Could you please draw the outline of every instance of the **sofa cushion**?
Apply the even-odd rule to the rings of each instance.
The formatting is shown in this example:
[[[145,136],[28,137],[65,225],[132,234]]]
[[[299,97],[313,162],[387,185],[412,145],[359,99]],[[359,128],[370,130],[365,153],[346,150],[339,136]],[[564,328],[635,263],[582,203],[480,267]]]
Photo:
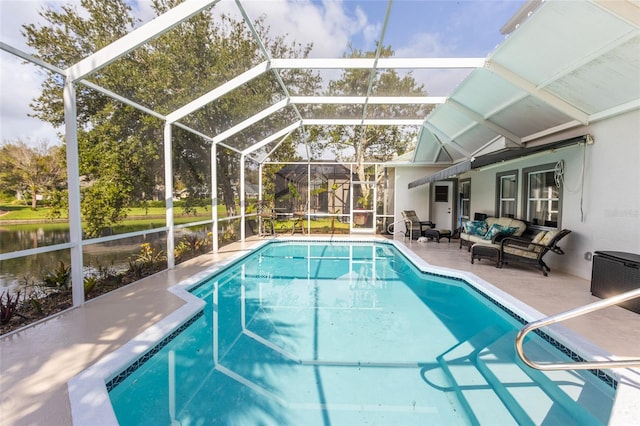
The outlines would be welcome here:
[[[505,253],[513,254],[514,255],[531,259],[536,259],[538,256],[538,251],[532,251],[515,247],[509,246],[505,246],[503,249]]]
[[[541,240],[540,244],[547,246],[548,246],[553,239],[558,235],[559,231],[560,230],[555,229],[554,230],[548,231]]]
[[[531,242],[535,244],[540,244],[542,240],[545,236],[547,233],[547,231],[541,231],[537,233]],[[529,250],[535,250],[537,247],[538,249],[540,248],[533,245],[530,245],[528,246]]]
[[[464,225],[466,233],[473,235],[485,235],[489,229],[486,221],[466,221]]]
[[[487,217],[486,220],[489,228],[493,224],[497,224],[506,227],[517,227],[518,229],[511,235],[518,237],[524,233],[526,229],[526,223],[523,221],[506,217],[499,217],[501,218],[493,217]]]
[[[499,234],[503,234],[509,236],[513,235],[519,229],[518,227],[504,226],[494,223],[483,237],[483,239],[488,240],[492,240],[495,236]]]
[[[484,240],[491,240],[497,235],[502,232],[503,228],[504,229],[501,225],[495,223],[494,222],[489,229],[483,237]]]
[[[548,232],[543,230],[543,231],[538,232],[531,242],[537,244],[539,244],[542,240],[546,234]]]

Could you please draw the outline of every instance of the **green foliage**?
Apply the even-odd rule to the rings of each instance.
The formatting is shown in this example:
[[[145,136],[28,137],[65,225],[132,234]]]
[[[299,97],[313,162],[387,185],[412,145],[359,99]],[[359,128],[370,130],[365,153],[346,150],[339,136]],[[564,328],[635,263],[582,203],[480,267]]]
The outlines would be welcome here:
[[[101,181],[85,189],[83,193],[83,201],[81,205],[81,209],[85,223],[84,230],[87,237],[96,237],[102,235],[110,226],[123,220],[126,216],[127,211],[125,210],[129,199],[124,191],[120,191],[117,186]]]
[[[54,270],[47,273],[43,278],[43,282],[44,286],[48,288],[52,288],[60,292],[66,292],[71,290],[71,265],[65,265],[63,261],[60,261],[58,265]]]
[[[85,296],[91,293],[96,286],[98,282],[98,280],[97,276],[93,275],[89,275],[84,277],[83,281],[84,291]]]
[[[155,264],[164,262],[166,261],[166,257],[163,251],[161,250],[158,251],[154,248],[148,243],[142,243],[140,253],[136,256],[136,261],[144,265],[151,266]]]
[[[203,11],[89,76],[91,81],[163,114],[173,111],[245,71],[264,59],[252,33],[242,21],[227,15],[213,17],[212,11]],[[164,122],[83,86],[77,89],[78,133],[80,172],[86,183],[82,199],[83,222],[88,236],[101,235],[112,224],[124,218],[129,207],[146,199],[164,181],[163,152]],[[123,0],[82,0],[78,11],[75,6],[48,6],[39,11],[43,25],[30,24],[23,26],[27,45],[34,49],[38,58],[65,69],[130,32],[138,24],[132,15],[130,3]],[[277,81],[265,73],[185,118],[186,123],[204,134],[216,135],[281,98],[281,89]],[[180,128],[173,128],[173,153],[174,181],[196,198],[211,197],[211,163],[209,142]],[[35,116],[56,126],[64,123],[62,96],[63,79],[51,72],[42,85],[42,93],[32,104]],[[219,148],[216,159],[218,193],[229,215],[236,215],[235,188],[239,174],[237,154]],[[261,18],[253,24],[273,57],[307,57],[312,47],[296,43],[286,44],[283,37],[271,37]],[[261,139],[297,119],[293,111],[288,110],[266,123],[259,123],[243,132],[232,145]],[[285,70],[280,74],[301,92],[312,93],[319,88],[319,77],[309,70]],[[154,0],[150,6],[158,16],[181,2],[173,0]],[[293,141],[285,141],[279,149],[287,159],[293,159],[295,148]],[[264,154],[272,147],[268,145],[260,149]],[[187,205],[187,211],[193,212],[194,205]]]
[[[317,127],[308,127],[311,149],[315,156],[320,156],[326,147],[340,160],[349,160],[361,164],[366,161],[387,161],[395,154],[403,154],[409,149],[416,136],[416,129],[410,128],[403,129],[397,126],[335,126]],[[402,76],[393,69],[378,69],[372,84],[371,93],[376,96],[420,96],[425,95],[424,87],[415,80],[410,72]],[[326,96],[357,96],[368,92],[370,71],[365,69],[345,69],[340,78],[329,83]],[[370,105],[369,113],[376,118],[423,118],[428,114],[430,106],[394,105]],[[350,117],[358,115],[358,105],[326,105],[327,114]],[[352,48],[343,56],[351,58],[374,58],[376,53],[372,51],[366,52]],[[395,52],[388,46],[383,46],[381,52],[381,57],[393,57]],[[360,167],[357,171],[360,179],[364,180],[364,170]]]
[[[178,263],[186,260],[212,249],[212,232],[207,233],[206,237],[202,237],[200,233],[194,232],[195,233],[190,233],[183,236],[177,245],[174,250],[174,254]]]
[[[183,213],[187,215],[194,215],[194,216],[198,214],[198,208],[203,209],[201,210],[207,211],[211,203],[211,200],[204,199],[192,197],[188,197],[187,199],[180,203],[181,207]]]
[[[50,193],[49,202],[50,207],[47,211],[47,217],[50,219],[59,219],[64,216],[64,217],[68,216],[68,190],[55,190]]]
[[[45,196],[60,189],[66,177],[63,152],[60,147],[49,147],[45,141],[34,147],[21,140],[13,142],[4,142],[0,148],[0,185],[7,190],[11,190],[14,194],[20,194],[31,199],[30,205],[33,210],[37,209],[37,195]]]
[[[20,297],[20,291],[19,289],[13,297],[8,291],[3,291],[0,295],[0,323],[4,324],[8,323],[16,312]]]
[[[130,257],[128,261],[128,269],[124,273],[123,282],[126,283],[141,279],[158,271],[166,268],[166,256],[163,251],[154,249],[149,243],[143,243],[140,247],[140,252],[135,256]]]

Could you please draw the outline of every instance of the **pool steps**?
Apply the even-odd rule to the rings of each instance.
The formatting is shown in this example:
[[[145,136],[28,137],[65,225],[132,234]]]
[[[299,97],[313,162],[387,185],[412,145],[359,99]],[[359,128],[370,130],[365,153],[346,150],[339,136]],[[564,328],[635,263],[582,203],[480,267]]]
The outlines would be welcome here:
[[[518,366],[499,361],[516,359],[513,343],[515,332],[505,333],[494,327],[490,327],[454,347],[440,356],[438,360],[442,369],[447,375],[452,385],[452,389],[470,414],[476,418],[471,421],[477,424],[502,424],[535,425],[548,422],[567,425],[571,424],[588,425],[606,424],[609,414],[604,395],[589,386],[581,376],[573,372],[556,371],[551,374],[532,370],[520,362]],[[534,342],[529,341],[527,350],[540,359],[549,359],[552,355]],[[583,398],[590,398],[590,404],[584,404]],[[539,384],[537,390],[534,381]],[[532,391],[538,392],[534,397]]]

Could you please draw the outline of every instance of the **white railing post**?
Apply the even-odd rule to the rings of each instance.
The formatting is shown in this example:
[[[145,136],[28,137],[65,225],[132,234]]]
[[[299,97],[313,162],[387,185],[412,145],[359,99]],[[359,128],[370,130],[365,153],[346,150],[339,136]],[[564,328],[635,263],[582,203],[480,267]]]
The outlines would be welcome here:
[[[211,184],[212,206],[212,221],[213,219],[212,236],[213,252],[217,252],[219,248],[218,238],[219,234],[218,227],[219,227],[218,218],[218,211],[217,206],[218,202],[217,195],[217,144],[212,142],[211,149]]]
[[[84,305],[83,260],[81,206],[80,189],[79,154],[77,134],[77,117],[75,83],[67,78],[65,82],[63,96],[65,119],[65,132],[68,187],[68,210],[71,248],[70,249],[72,297],[74,307]]]
[[[240,202],[240,239],[243,243],[246,237],[245,226],[245,173],[246,157],[244,153],[240,157],[240,192],[239,196]]]
[[[175,257],[174,253],[175,243],[175,239],[173,199],[173,185],[172,152],[172,131],[170,122],[165,122],[164,131],[164,145],[165,189],[166,222],[167,230],[167,241],[166,245],[167,257],[167,266],[170,270],[175,267]]]

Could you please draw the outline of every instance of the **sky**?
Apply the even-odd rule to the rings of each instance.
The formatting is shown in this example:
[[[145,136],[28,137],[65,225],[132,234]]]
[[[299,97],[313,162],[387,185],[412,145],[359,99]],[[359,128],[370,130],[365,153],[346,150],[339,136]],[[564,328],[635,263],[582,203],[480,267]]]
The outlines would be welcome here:
[[[392,46],[396,57],[464,57],[485,58],[505,39],[499,30],[523,4],[525,0],[468,0],[464,1],[446,0],[394,0],[383,44]],[[281,34],[302,44],[313,43],[312,58],[340,58],[349,46],[368,51],[375,51],[375,44],[380,38],[388,2],[383,0],[246,0],[242,2],[251,20],[264,15],[272,34]],[[27,64],[6,52],[0,50],[0,143],[20,139],[35,145],[43,141],[53,144],[61,143],[57,134],[61,131],[30,117],[30,102],[38,96],[43,75],[37,66]],[[24,23],[43,23],[37,12],[45,7],[58,7],[64,4],[79,4],[78,0],[0,0],[0,41],[32,54],[20,32]],[[434,96],[446,96],[470,71],[414,71],[414,77],[424,84],[428,94]],[[152,19],[154,15],[147,0],[128,1],[136,16],[144,23]],[[223,0],[213,10],[240,16],[235,1]]]

